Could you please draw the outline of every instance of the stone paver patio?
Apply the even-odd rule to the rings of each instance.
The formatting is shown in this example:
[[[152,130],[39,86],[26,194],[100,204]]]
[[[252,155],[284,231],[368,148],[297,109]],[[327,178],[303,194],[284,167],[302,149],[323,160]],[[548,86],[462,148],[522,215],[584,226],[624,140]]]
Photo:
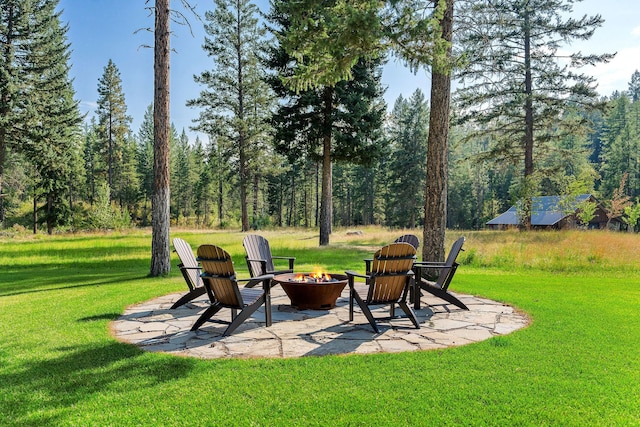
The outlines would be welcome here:
[[[169,294],[128,308],[119,318],[111,323],[112,334],[121,341],[137,345],[144,350],[210,359],[217,358],[283,358],[337,354],[359,354],[439,349],[478,342],[499,335],[505,335],[528,325],[528,318],[511,307],[491,300],[460,294],[456,294],[471,310],[462,310],[430,295],[422,296],[423,308],[415,312],[422,329],[414,329],[407,317],[379,322],[380,334],[375,333],[357,306],[353,322],[348,322],[348,287],[343,291],[333,310],[298,310],[291,307],[288,298],[279,285],[272,288],[273,325],[268,328],[264,327],[264,308],[260,309],[229,337],[221,337],[226,325],[218,323],[207,323],[194,333],[189,330],[200,313],[209,305],[206,296],[171,311],[170,306],[180,297],[180,293]],[[229,321],[231,311],[223,308],[214,318]],[[388,316],[388,306],[372,310],[376,317]],[[395,313],[404,314],[398,307]]]

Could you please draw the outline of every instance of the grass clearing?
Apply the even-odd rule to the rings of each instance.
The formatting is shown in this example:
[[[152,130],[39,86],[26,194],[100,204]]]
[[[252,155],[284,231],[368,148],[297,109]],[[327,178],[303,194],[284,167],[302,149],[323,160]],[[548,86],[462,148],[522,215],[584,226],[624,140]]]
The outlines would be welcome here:
[[[97,425],[409,425],[640,425],[640,256],[638,235],[598,232],[466,232],[467,241],[453,289],[508,303],[527,313],[533,321],[529,328],[476,344],[446,350],[360,356],[305,357],[300,359],[202,360],[147,353],[111,338],[107,326],[129,305],[186,288],[172,254],[172,273],[166,278],[148,278],[151,239],[148,231],[70,236],[0,238],[0,426]],[[367,226],[361,235],[347,235],[345,230],[335,230],[330,248],[317,248],[317,235],[307,230],[265,231],[275,255],[296,255],[296,271],[322,266],[331,271],[364,270],[362,259],[370,256],[375,248],[393,240],[402,233]],[[220,245],[231,253],[240,277],[247,275],[241,233],[181,230],[171,231],[195,247],[206,242]],[[449,232],[447,246],[461,233]]]

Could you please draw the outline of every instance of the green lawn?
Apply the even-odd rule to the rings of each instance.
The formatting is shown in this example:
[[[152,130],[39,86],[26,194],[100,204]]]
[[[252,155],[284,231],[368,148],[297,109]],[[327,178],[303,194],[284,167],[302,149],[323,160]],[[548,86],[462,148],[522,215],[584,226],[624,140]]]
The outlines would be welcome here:
[[[463,261],[452,286],[457,291],[485,296],[515,306],[533,319],[530,327],[476,344],[445,350],[378,355],[309,357],[298,359],[202,360],[143,352],[134,346],[118,342],[109,334],[109,324],[129,305],[186,288],[173,257],[170,277],[148,278],[151,234],[139,231],[131,233],[0,238],[0,425],[22,426],[255,425],[544,425],[583,426],[640,425],[640,235],[594,232],[517,233],[468,232]],[[362,236],[346,236],[345,230],[335,231],[329,248],[317,248],[317,235],[308,231],[265,232],[275,255],[294,255],[299,271],[318,265],[332,271],[364,269],[363,257],[401,233],[366,227]],[[193,245],[215,243],[231,252],[240,276],[246,276],[241,233],[173,230],[173,236],[183,237]],[[451,241],[460,233],[450,232],[447,239]]]

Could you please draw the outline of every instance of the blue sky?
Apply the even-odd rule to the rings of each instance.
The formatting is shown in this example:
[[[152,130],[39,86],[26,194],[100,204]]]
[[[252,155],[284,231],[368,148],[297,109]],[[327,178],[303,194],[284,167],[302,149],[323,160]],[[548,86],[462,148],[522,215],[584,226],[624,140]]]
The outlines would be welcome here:
[[[72,78],[82,112],[91,117],[96,106],[98,81],[111,58],[120,71],[129,115],[133,118],[131,129],[137,134],[147,107],[153,101],[153,51],[143,46],[153,44],[153,34],[145,29],[153,27],[153,17],[146,8],[145,0],[60,0],[59,7],[63,11],[62,20],[69,25],[68,38],[71,45]],[[569,50],[596,53],[619,52],[611,63],[582,70],[597,78],[601,95],[610,95],[613,90],[626,90],[632,73],[640,67],[640,2],[636,0],[586,0],[575,5],[573,16],[601,14],[606,21],[588,42],[574,43]],[[196,134],[189,130],[199,110],[185,107],[186,100],[196,98],[202,88],[194,82],[193,76],[213,67],[211,60],[201,48],[205,35],[202,23],[191,17],[193,37],[187,27],[173,25],[171,73],[171,119],[180,133],[184,128],[193,140]],[[387,89],[384,97],[390,107],[400,94],[408,98],[418,87],[428,96],[429,76],[424,70],[414,75],[392,58],[383,70],[383,83]],[[213,9],[213,0],[190,0],[204,20],[204,11]],[[265,12],[268,7],[268,0],[257,0],[256,4]],[[172,5],[179,6],[179,0],[172,0]]]

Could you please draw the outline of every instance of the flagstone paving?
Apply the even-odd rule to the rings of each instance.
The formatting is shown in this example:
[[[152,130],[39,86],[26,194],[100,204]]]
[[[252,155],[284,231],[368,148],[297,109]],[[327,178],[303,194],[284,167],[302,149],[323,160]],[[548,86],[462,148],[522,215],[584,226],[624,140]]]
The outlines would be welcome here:
[[[429,350],[469,344],[513,332],[528,325],[527,316],[502,303],[468,295],[456,294],[471,310],[462,310],[430,295],[422,297],[423,307],[415,312],[422,328],[416,330],[406,317],[378,321],[381,333],[375,333],[357,306],[353,322],[348,321],[348,287],[343,291],[333,310],[298,310],[290,306],[290,301],[280,286],[275,286],[272,290],[273,325],[268,328],[264,326],[264,306],[230,336],[222,337],[226,324],[208,322],[195,332],[189,330],[200,314],[209,304],[206,296],[172,310],[171,305],[180,297],[180,293],[166,295],[129,307],[111,326],[112,334],[119,340],[134,344],[148,351],[210,359],[217,358],[284,358],[338,354],[359,354]],[[388,305],[372,310],[376,317],[388,317]],[[230,321],[230,310],[222,309],[213,319]],[[403,313],[398,307],[395,313]]]

